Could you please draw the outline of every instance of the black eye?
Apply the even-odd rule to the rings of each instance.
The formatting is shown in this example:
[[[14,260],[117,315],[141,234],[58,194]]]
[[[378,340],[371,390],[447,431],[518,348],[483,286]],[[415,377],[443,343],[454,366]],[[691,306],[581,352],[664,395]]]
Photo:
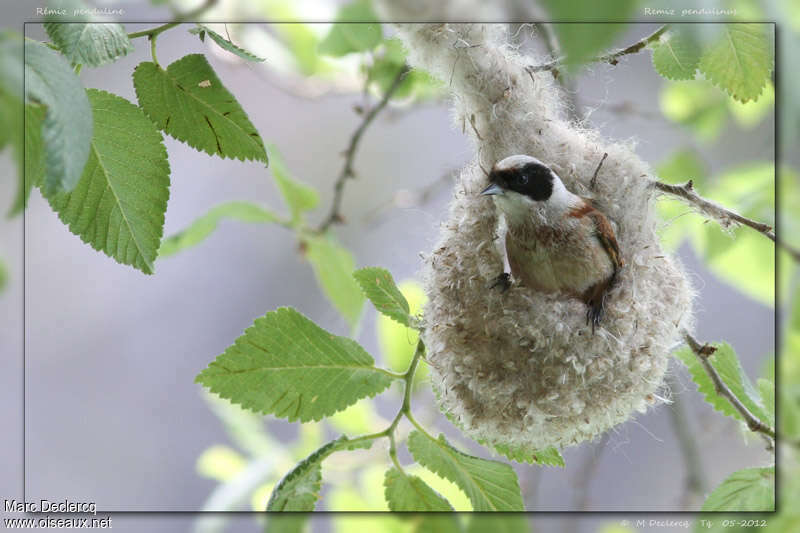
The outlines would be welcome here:
[[[517,180],[519,184],[523,185],[527,185],[529,181],[527,174],[521,173],[517,175]]]

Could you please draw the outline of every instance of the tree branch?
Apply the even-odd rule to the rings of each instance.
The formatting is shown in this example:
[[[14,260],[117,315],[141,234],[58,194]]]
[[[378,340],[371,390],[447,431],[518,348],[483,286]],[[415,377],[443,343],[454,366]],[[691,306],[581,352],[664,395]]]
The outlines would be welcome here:
[[[589,60],[590,63],[607,63],[613,66],[618,65],[619,59],[627,55],[631,55],[639,52],[649,44],[658,40],[668,29],[668,25],[664,25],[648,36],[641,39],[625,48],[609,53],[597,56]],[[532,75],[537,72],[550,71],[557,75],[558,69],[565,61],[566,57],[561,57],[539,65],[531,65],[526,67],[526,71]]]
[[[692,351],[696,356],[713,383],[717,394],[729,401],[732,406],[741,414],[750,430],[754,432],[762,434],[773,439],[775,438],[775,431],[771,426],[754,415],[739,399],[724,382],[717,371],[709,361],[708,357],[716,352],[717,348],[706,343],[701,345],[687,330],[683,330],[683,336],[685,341]]]
[[[177,14],[172,22],[147,30],[145,30],[128,34],[128,39],[133,39],[146,36],[152,40],[161,33],[178,25],[183,22],[190,21],[215,5],[218,0],[206,0],[203,4],[197,8],[184,14]]]
[[[404,65],[395,77],[391,85],[387,90],[380,102],[369,110],[365,115],[361,123],[351,136],[348,146],[344,152],[345,158],[345,163],[334,185],[334,195],[332,205],[329,213],[320,225],[317,231],[321,233],[325,231],[333,224],[342,222],[343,218],[340,212],[345,182],[355,175],[353,165],[355,156],[361,137],[380,111],[385,108],[392,96],[397,90],[410,69],[409,65]]]
[[[735,212],[703,198],[696,193],[693,187],[693,181],[690,180],[683,184],[673,185],[654,180],[651,184],[658,190],[680,198],[693,205],[703,214],[717,221],[725,230],[735,224],[743,225],[752,228],[782,247],[792,256],[795,261],[800,262],[800,251],[778,240],[771,226],[745,217]]]

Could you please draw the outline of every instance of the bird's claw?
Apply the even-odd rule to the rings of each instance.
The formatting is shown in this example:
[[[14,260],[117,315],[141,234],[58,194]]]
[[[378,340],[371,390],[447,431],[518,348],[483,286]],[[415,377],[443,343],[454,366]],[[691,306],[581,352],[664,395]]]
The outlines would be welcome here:
[[[509,273],[504,272],[499,275],[489,284],[488,288],[493,289],[499,287],[501,293],[505,293],[509,289],[511,285],[511,279]]]
[[[604,314],[604,308],[602,299],[589,301],[587,304],[587,314],[586,312],[587,326],[590,322],[592,326],[592,333],[594,334],[596,328],[599,324]]]

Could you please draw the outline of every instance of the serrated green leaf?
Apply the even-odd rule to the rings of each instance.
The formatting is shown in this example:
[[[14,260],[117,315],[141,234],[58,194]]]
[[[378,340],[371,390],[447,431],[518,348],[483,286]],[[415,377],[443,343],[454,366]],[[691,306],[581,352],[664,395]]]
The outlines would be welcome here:
[[[469,533],[481,533],[490,531],[493,533],[530,533],[531,529],[527,517],[524,515],[509,514],[497,515],[472,513],[466,532]]]
[[[269,150],[271,154],[271,171],[280,192],[290,210],[292,223],[293,227],[299,227],[302,222],[302,213],[313,209],[319,204],[319,196],[317,191],[312,187],[298,180],[292,176],[283,160],[282,156],[275,145],[269,145]]]
[[[334,306],[353,328],[356,325],[361,315],[365,298],[360,288],[352,276],[355,265],[355,261],[349,251],[333,241],[332,237],[324,235],[310,237],[305,241],[306,251],[306,256],[312,267],[323,291]]]
[[[283,223],[277,215],[256,204],[240,201],[233,201],[215,206],[207,213],[194,221],[185,229],[163,240],[158,253],[158,258],[164,258],[199,244],[211,234],[222,220],[226,218],[249,223]]]
[[[94,121],[94,135],[90,144],[90,156],[80,180],[72,192],[55,194],[43,191],[51,206],[65,224],[86,243],[122,264],[130,265],[146,274],[152,274],[163,231],[164,219],[169,193],[169,166],[161,135],[138,107],[121,97],[95,89],[89,89],[87,93],[92,106]]]
[[[337,57],[356,52],[361,52],[373,49],[382,41],[382,32],[379,19],[373,10],[369,0],[356,0],[339,8],[335,21],[326,37],[319,43],[318,53]]]
[[[260,318],[221,355],[196,377],[196,381],[223,397],[248,409],[295,421],[319,420],[351,405],[360,399],[374,396],[387,388],[393,379],[375,366],[372,358],[356,341],[330,334],[294,309],[281,308]]]
[[[441,434],[437,441],[416,430],[409,435],[407,445],[409,450],[418,463],[442,477],[455,483],[467,494],[475,511],[525,511],[516,474],[508,464],[479,458],[464,453],[452,447]]]
[[[405,298],[396,285],[392,276],[387,270],[379,267],[368,267],[354,271],[353,276],[363,291],[379,312],[406,326],[411,326],[411,319],[409,305]]]
[[[737,471],[727,478],[716,488],[711,492],[702,507],[701,511],[732,511],[739,512],[762,511],[773,511],[775,506],[775,472],[774,467],[763,467],[761,468],[750,468]]]
[[[49,193],[58,193],[73,190],[80,179],[89,158],[93,123],[91,106],[80,81],[67,61],[58,53],[35,41],[25,40],[25,87],[26,101],[40,103],[46,105],[46,113],[42,128],[42,139],[46,149],[45,170],[43,189]]]
[[[45,148],[42,138],[42,125],[47,110],[42,106],[31,104],[27,104],[24,110],[25,129],[24,134],[24,177],[12,212],[20,212],[26,205],[31,191],[34,186],[38,186],[44,181],[45,167]]]
[[[746,130],[752,129],[759,125],[765,118],[774,116],[775,93],[773,83],[768,80],[764,90],[760,97],[756,100],[743,103],[732,99],[728,99],[727,104],[732,116],[740,127]]]
[[[694,79],[700,57],[700,46],[687,31],[682,31],[678,28],[671,30],[654,46],[652,59],[654,68],[662,77],[672,80],[689,80]]]
[[[622,22],[628,20],[634,13],[639,0],[620,0],[608,3],[596,2],[583,3],[554,0],[543,0],[542,4],[548,12],[551,20],[562,22],[552,24],[565,57],[565,63],[568,69],[573,69],[603,52],[613,44],[615,38],[626,26],[625,24],[603,23],[592,23],[588,21],[609,21]]]
[[[379,345],[385,360],[391,369],[398,372],[403,372],[407,369],[412,358],[416,351],[420,333],[414,328],[404,326],[387,316],[382,314],[377,317],[376,325]],[[413,280],[406,280],[399,283],[398,288],[408,303],[410,315],[415,316],[420,313],[427,300],[427,296],[420,284]],[[428,375],[429,371],[427,363],[421,360],[414,375],[413,384],[417,387]]]
[[[724,90],[732,97],[741,102],[757,99],[764,89],[772,68],[772,59],[768,24],[748,23],[730,23],[723,26],[719,39],[704,52],[699,63],[699,69],[713,84]]]
[[[203,54],[190,54],[170,64],[165,71],[153,62],[141,62],[134,71],[133,80],[139,104],[158,127],[174,138],[211,155],[242,160],[256,160],[268,163],[267,154],[261,137],[234,96],[225,88]]]
[[[198,24],[198,26],[189,30],[192,34],[198,34],[201,40],[204,40],[205,33],[206,34],[223,49],[243,59],[254,62],[262,62],[266,60],[238,46],[211,29],[206,25]]]
[[[499,444],[491,444],[481,443],[485,446],[489,446],[496,450],[497,452],[511,460],[522,463],[538,464],[552,466],[565,467],[565,462],[559,451],[553,447],[542,450],[528,450],[522,447],[514,447],[509,445]]]
[[[133,47],[124,29],[120,24],[110,23],[80,23],[46,22],[43,27],[54,43],[73,64],[82,64],[94,67],[115,61],[133,51]]]
[[[274,490],[267,505],[266,511],[313,511],[319,496],[322,481],[321,468],[321,462],[337,449],[345,439],[343,436],[336,440],[327,443],[307,457],[292,469],[278,484]]]
[[[708,360],[734,395],[746,406],[751,413],[762,420],[769,419],[766,411],[758,393],[745,373],[732,347],[726,343],[715,343],[716,351],[708,357]],[[700,393],[704,395],[705,400],[717,410],[724,414],[745,422],[742,416],[727,399],[718,395],[711,379],[705,371],[692,350],[687,347],[676,352],[676,356],[680,358],[686,365]]]
[[[452,506],[441,495],[437,493],[420,478],[416,476],[406,474],[393,467],[387,470],[384,481],[385,497],[391,511],[399,512],[412,511],[453,511]]]

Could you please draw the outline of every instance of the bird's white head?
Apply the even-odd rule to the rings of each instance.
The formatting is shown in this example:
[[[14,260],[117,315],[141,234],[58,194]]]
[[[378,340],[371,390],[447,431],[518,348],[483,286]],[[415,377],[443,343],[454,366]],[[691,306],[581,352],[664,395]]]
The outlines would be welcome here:
[[[510,222],[530,219],[532,214],[537,213],[546,219],[573,208],[581,202],[580,198],[567,190],[558,175],[546,165],[534,157],[527,155],[512,155],[496,163],[489,174],[490,185],[482,191],[482,195],[492,195],[498,208],[504,213]]]

